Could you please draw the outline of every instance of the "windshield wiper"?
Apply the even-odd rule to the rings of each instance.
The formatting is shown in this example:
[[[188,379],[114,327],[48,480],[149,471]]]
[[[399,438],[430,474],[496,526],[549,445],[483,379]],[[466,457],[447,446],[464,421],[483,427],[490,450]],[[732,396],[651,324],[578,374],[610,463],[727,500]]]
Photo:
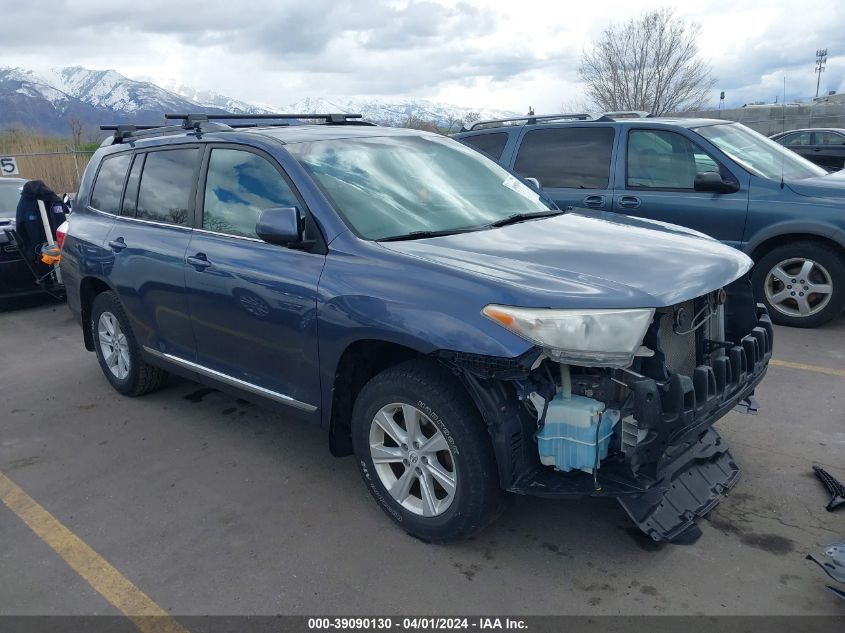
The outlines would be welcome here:
[[[407,234],[393,236],[377,239],[378,242],[385,242],[411,240],[437,237],[464,233],[479,230],[479,227],[471,227],[469,228],[442,230],[435,231],[429,230],[414,231]]]
[[[520,213],[514,214],[491,223],[487,226],[492,227],[500,227],[532,219],[557,216],[565,213],[565,211],[559,210],[549,210],[547,211],[524,213]]]

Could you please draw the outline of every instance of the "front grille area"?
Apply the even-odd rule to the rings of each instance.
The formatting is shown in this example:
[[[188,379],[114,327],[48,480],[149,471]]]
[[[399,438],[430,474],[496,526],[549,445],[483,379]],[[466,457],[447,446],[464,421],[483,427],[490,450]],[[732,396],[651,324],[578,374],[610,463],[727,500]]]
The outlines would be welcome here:
[[[661,316],[659,335],[661,348],[664,354],[667,367],[678,373],[690,376],[697,364],[696,332],[685,334],[678,334],[674,332],[675,320],[674,316],[676,307],[685,310],[690,317],[695,314],[695,301],[688,301],[668,309]]]
[[[684,302],[659,311],[657,315],[660,319],[659,334],[660,345],[666,361],[666,366],[673,371],[690,377],[701,360],[700,349],[705,339],[720,341],[724,339],[723,328],[724,311],[722,306],[714,307],[718,304],[710,294],[702,297]],[[707,305],[709,310],[716,309],[715,314],[704,324],[692,331],[693,319]],[[689,321],[685,324],[677,324],[677,315],[681,309]],[[715,356],[722,355],[720,350]]]

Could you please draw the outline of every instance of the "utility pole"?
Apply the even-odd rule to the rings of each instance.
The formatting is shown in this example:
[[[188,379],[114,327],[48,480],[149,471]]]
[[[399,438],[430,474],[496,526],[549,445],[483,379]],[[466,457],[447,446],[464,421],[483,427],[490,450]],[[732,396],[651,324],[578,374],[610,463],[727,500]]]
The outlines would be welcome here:
[[[816,98],[818,98],[819,93],[821,73],[824,71],[828,52],[827,49],[818,49],[816,52],[816,62],[815,71],[818,75],[817,82]]]

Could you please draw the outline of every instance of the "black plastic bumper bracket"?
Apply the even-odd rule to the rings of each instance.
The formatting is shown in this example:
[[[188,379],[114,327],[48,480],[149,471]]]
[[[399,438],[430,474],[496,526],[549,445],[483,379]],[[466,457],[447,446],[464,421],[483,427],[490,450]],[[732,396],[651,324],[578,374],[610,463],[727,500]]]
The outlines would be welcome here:
[[[741,472],[726,445],[715,430],[711,428],[687,451],[681,453],[675,461],[661,468],[661,482],[641,495],[619,497],[619,501],[634,522],[655,541],[666,541],[678,544],[694,543],[702,533],[695,523],[695,519],[706,516],[719,502],[724,494],[737,483]]]

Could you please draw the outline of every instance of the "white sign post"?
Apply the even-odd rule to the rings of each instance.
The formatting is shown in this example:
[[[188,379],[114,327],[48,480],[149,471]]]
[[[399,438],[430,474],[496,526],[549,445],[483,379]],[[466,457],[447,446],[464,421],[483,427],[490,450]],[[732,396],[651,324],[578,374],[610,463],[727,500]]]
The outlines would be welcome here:
[[[12,156],[0,156],[0,176],[11,176],[19,174],[16,158]]]

